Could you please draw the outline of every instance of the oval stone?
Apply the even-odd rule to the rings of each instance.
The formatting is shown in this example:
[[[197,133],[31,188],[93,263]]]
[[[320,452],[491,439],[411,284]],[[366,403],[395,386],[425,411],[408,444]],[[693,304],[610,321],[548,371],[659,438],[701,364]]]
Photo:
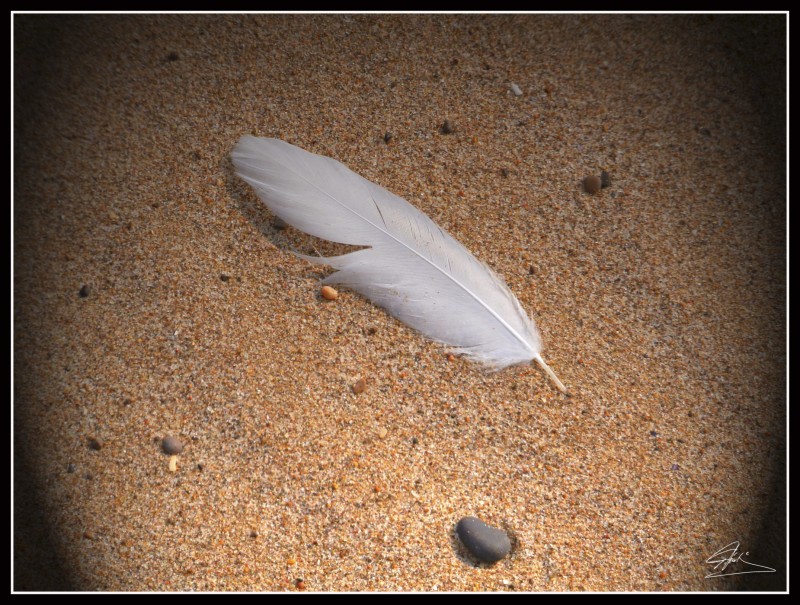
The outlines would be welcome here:
[[[172,455],[180,454],[183,450],[183,445],[181,441],[174,436],[168,435],[163,438],[162,443],[162,447],[163,451],[167,454]]]
[[[463,517],[456,526],[456,533],[463,544],[478,560],[489,563],[498,561],[507,555],[511,549],[511,542],[507,534],[502,530],[493,527],[474,517]]]

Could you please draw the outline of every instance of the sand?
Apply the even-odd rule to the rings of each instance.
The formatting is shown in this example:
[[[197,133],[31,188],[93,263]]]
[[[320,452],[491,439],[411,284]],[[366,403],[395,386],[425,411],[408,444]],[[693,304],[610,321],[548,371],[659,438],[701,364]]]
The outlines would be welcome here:
[[[786,586],[786,45],[784,16],[562,16],[20,15],[14,16],[13,365],[13,590],[152,591],[659,591],[785,590]],[[340,161],[419,207],[504,277],[543,333],[544,357],[570,390],[561,395],[536,366],[489,373],[417,334],[347,288],[332,302],[319,296],[320,280],[330,272],[291,255],[320,245],[279,225],[232,169],[230,150],[247,133],[279,138]],[[491,567],[471,560],[453,535],[456,522],[468,514],[507,530],[513,553]],[[736,540],[745,559],[777,571],[710,578],[713,553]],[[167,434],[185,443],[173,473],[159,442]],[[583,178],[607,170],[612,185],[591,196],[582,189]],[[740,560],[726,570],[753,570]]]

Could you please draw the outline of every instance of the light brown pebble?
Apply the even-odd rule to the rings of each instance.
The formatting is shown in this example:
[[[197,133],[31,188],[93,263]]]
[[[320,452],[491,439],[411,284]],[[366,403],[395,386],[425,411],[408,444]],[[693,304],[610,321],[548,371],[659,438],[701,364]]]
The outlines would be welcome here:
[[[169,460],[169,465],[168,467],[170,472],[176,472],[177,470],[177,455],[172,455]]]
[[[352,387],[353,394],[359,394],[363,392],[366,388],[366,381],[364,378],[360,378]]]
[[[378,435],[380,439],[384,439],[387,436],[388,432],[386,428],[382,427],[380,427],[378,431]]]
[[[331,287],[326,285],[321,288],[321,296],[327,300],[336,300],[338,297],[338,291]]]
[[[593,194],[597,192],[601,189],[601,178],[595,175],[591,175],[584,178],[583,183],[584,188],[587,193]]]
[[[176,454],[180,454],[183,450],[183,444],[180,440],[173,436],[169,435],[163,438],[162,443],[162,448],[164,452],[171,455]]]

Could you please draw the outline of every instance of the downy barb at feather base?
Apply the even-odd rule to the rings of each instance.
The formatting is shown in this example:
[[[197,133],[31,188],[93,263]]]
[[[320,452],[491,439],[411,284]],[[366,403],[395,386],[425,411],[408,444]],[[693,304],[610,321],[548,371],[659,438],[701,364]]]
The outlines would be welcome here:
[[[343,285],[360,293],[395,317],[428,337],[447,345],[455,352],[495,369],[536,361],[563,393],[567,390],[541,357],[541,340],[538,330],[502,279],[427,216],[403,199],[358,175],[334,159],[311,153],[278,139],[260,138],[247,135],[241,138],[231,154],[238,175],[250,184],[272,212],[287,223],[311,235],[334,242],[365,247],[348,254],[330,257],[301,256],[312,263],[325,264],[338,270],[323,281]]]

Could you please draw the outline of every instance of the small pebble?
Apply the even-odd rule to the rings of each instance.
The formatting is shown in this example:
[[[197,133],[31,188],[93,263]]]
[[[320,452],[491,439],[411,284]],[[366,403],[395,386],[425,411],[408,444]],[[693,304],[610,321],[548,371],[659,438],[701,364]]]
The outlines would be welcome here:
[[[170,435],[164,437],[161,444],[163,451],[167,454],[173,455],[180,454],[183,450],[183,444],[180,440],[175,437]]]
[[[177,470],[177,455],[172,455],[169,460],[168,467],[169,471],[172,472],[176,472]]]
[[[167,61],[172,62],[176,61],[180,58],[179,57],[178,53],[173,51],[169,53],[167,57]]]
[[[443,124],[441,125],[440,129],[441,133],[446,135],[454,132],[454,128],[453,125],[448,121],[450,120],[445,120]]]
[[[70,473],[74,473],[76,470],[76,468],[74,464],[73,463],[69,463],[67,468],[67,472]]]
[[[279,217],[275,217],[273,221],[272,220],[272,225],[276,230],[281,231],[286,229],[289,225],[289,224]]]
[[[600,176],[601,184],[601,188],[606,188],[610,186],[611,184],[611,180],[610,175],[608,171],[603,170],[601,173],[601,178]]]
[[[229,280],[230,278],[231,277],[225,274],[221,274],[220,276],[220,280],[224,282],[230,281]]]
[[[326,285],[321,288],[321,296],[327,300],[336,300],[338,297],[338,291],[331,287]]]
[[[83,285],[79,291],[79,295],[81,298],[85,298],[89,296],[90,292],[90,287],[87,285]]]
[[[592,194],[597,193],[601,188],[601,178],[595,175],[585,177],[583,181],[584,188],[587,193]]]
[[[388,144],[393,137],[392,133],[387,131],[388,132],[385,132],[383,139],[386,144]]]
[[[495,562],[506,556],[511,551],[511,542],[508,536],[504,531],[488,525],[476,517],[464,517],[457,524],[456,531],[459,538],[464,545],[478,560],[489,563]]]
[[[354,394],[359,394],[363,392],[365,390],[366,386],[366,382],[364,378],[360,378],[352,387],[352,390]]]
[[[88,447],[93,450],[98,451],[102,448],[103,444],[100,440],[94,437],[90,437],[87,442],[88,443]]]
[[[511,90],[515,96],[520,96],[524,93],[522,91],[516,83],[511,83]]]
[[[378,429],[378,435],[380,439],[384,439],[387,436],[388,432],[386,428],[382,427]]]

